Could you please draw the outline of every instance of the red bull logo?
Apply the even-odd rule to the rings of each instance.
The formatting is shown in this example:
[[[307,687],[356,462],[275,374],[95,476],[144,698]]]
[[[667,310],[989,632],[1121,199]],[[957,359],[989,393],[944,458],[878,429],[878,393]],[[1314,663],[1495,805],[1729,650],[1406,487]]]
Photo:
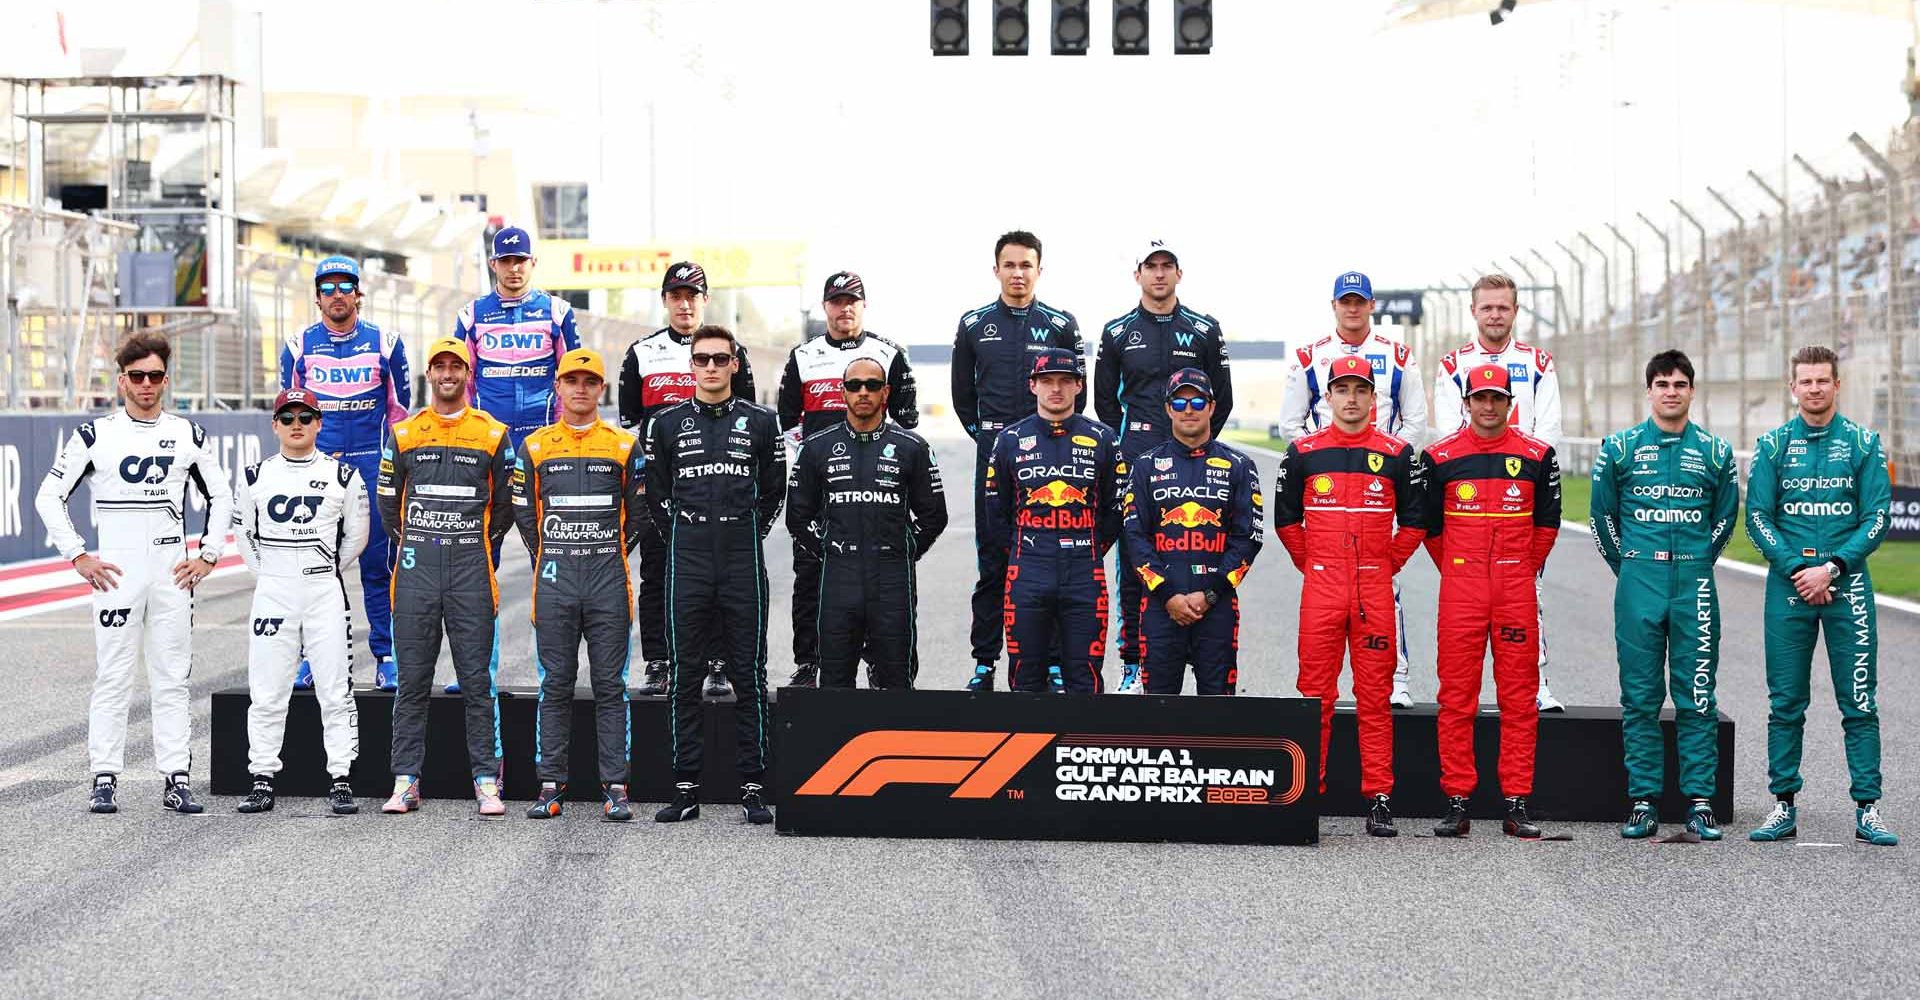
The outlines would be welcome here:
[[[1224,533],[1209,534],[1193,531],[1188,531],[1172,535],[1160,534],[1155,535],[1155,548],[1157,552],[1224,553],[1229,536]]]
[[[1176,507],[1170,508],[1163,512],[1159,526],[1177,525],[1191,530],[1205,526],[1223,527],[1223,520],[1218,510],[1206,507],[1194,501],[1188,501]]]
[[[1084,489],[1066,483],[1060,480],[1053,480],[1042,486],[1029,490],[1027,505],[1044,505],[1056,508],[1073,504],[1084,506],[1089,502]]]

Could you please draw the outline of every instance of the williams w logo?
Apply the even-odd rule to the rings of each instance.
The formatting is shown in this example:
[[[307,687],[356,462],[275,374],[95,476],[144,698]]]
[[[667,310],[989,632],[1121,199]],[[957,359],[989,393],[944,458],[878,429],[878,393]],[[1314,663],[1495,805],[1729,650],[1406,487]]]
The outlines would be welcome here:
[[[950,798],[991,799],[1056,737],[1052,733],[958,732],[875,730],[854,737],[796,790],[796,795],[841,796],[871,796],[889,784],[957,785]]]
[[[1048,331],[1043,327],[1033,327],[1029,329],[1030,338],[1034,341],[1041,342],[1046,340],[1048,336]]]
[[[123,608],[119,609],[104,609],[98,612],[99,623],[101,627],[110,628],[118,628],[126,626],[129,620],[131,608]]]
[[[1180,331],[1175,331],[1175,338],[1179,346],[1185,347],[1191,345],[1194,338],[1194,334],[1190,332]]]
[[[284,618],[254,618],[252,622],[252,631],[254,635],[263,637],[277,635],[284,623]]]

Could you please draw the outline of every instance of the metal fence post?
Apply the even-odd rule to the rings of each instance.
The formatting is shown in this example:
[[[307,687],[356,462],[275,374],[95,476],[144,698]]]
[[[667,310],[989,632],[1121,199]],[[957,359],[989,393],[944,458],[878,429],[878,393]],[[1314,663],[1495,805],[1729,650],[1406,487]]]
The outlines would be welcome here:
[[[1791,378],[1789,362],[1793,349],[1791,342],[1791,317],[1784,274],[1790,252],[1791,211],[1788,201],[1778,193],[1756,171],[1748,170],[1748,178],[1774,201],[1780,212],[1780,253],[1777,269],[1780,273],[1778,302],[1780,319],[1781,366],[1779,371],[1782,382]],[[1786,394],[1781,394],[1782,422],[1792,417],[1792,402]]]
[[[1708,330],[1708,309],[1711,297],[1711,282],[1709,252],[1705,227],[1676,199],[1670,199],[1670,203],[1684,220],[1696,229],[1699,250],[1698,271],[1701,281],[1697,290],[1698,310],[1699,353],[1696,357],[1697,370],[1703,373],[1707,369],[1711,355]],[[1696,394],[1699,412],[1707,418],[1706,423],[1713,424],[1707,398],[1706,380],[1702,378],[1696,382]]]
[[[1749,405],[1745,394],[1749,386],[1748,365],[1748,301],[1750,292],[1746,265],[1746,220],[1722,194],[1710,187],[1706,191],[1735,221],[1738,290],[1737,305],[1736,335],[1739,346],[1738,369],[1739,388],[1738,397],[1738,409],[1739,443],[1743,445],[1754,439],[1749,436],[1748,417]]]
[[[1891,443],[1897,465],[1903,473],[1909,471],[1912,465],[1905,441],[1904,363],[1902,337],[1905,314],[1901,300],[1904,237],[1899,228],[1898,208],[1899,188],[1903,180],[1901,172],[1856,132],[1849,135],[1849,141],[1862,156],[1885,176],[1888,271],[1886,316],[1889,359],[1887,379],[1888,409],[1886,439]]]

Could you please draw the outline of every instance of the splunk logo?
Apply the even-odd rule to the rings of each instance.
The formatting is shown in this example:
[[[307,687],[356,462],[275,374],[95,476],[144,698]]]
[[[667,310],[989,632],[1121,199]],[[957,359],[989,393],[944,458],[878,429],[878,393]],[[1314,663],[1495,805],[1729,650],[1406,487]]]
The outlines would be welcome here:
[[[957,785],[950,798],[991,799],[1056,737],[1051,733],[970,732],[877,730],[855,736],[797,789],[795,794],[822,796],[871,796],[889,784]]]

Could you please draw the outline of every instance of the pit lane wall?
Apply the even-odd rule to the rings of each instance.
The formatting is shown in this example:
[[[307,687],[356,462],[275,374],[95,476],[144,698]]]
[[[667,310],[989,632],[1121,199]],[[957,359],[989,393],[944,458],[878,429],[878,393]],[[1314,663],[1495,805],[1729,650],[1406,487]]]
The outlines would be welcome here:
[[[65,442],[78,426],[98,415],[71,413],[47,415],[29,414],[0,414],[0,567],[57,556],[33,507],[34,496]],[[242,468],[277,450],[264,411],[238,411],[182,414],[206,429],[220,464],[231,479]],[[91,548],[98,542],[91,513],[90,492],[84,484],[76,490],[70,505],[74,522]],[[190,493],[186,536],[196,538],[205,519],[204,506]]]

